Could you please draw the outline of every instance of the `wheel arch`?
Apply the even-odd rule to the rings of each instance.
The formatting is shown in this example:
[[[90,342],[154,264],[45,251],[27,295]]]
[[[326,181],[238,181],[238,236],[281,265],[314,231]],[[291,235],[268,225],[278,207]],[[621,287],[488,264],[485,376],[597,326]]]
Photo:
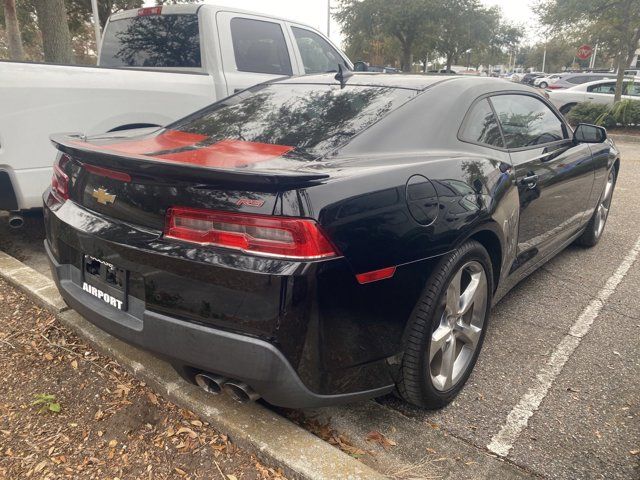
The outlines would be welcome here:
[[[491,261],[492,269],[493,291],[495,292],[498,286],[501,276],[503,261],[503,243],[501,235],[499,231],[498,225],[493,222],[489,222],[478,226],[460,241],[455,245],[458,247],[468,240],[474,240],[480,243],[486,249]]]

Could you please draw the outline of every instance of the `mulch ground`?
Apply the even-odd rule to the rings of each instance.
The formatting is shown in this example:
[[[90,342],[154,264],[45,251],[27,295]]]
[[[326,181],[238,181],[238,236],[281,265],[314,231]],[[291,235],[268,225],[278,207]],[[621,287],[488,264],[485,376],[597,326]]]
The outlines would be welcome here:
[[[0,280],[0,413],[0,478],[15,479],[21,478],[136,479],[194,479],[201,478],[226,480],[245,479],[282,479],[281,473],[262,464],[194,414],[178,407],[154,393],[151,389],[128,374],[116,362],[98,354],[70,331],[61,326],[51,314],[35,305],[23,294]]]

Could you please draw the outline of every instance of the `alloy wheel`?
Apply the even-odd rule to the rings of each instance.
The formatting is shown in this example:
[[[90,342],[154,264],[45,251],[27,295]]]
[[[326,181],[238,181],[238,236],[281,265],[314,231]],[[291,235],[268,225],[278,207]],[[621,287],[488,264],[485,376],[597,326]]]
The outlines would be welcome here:
[[[446,290],[445,307],[439,322],[432,334],[430,339],[428,364],[430,376],[434,388],[440,391],[447,391],[456,385],[465,374],[478,347],[483,329],[488,298],[488,284],[484,267],[478,261],[473,260],[462,265],[452,278]]]
[[[615,183],[615,171],[613,168],[609,174],[608,180],[600,202],[597,208],[594,227],[595,229],[595,237],[599,238],[603,231],[608,217]]]

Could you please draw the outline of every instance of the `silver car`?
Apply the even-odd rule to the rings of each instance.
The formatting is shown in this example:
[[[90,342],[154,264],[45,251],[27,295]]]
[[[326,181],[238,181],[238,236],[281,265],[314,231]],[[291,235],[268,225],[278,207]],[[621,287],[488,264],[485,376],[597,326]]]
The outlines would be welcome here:
[[[609,105],[614,104],[614,98],[616,79],[605,79],[586,83],[562,90],[547,90],[548,98],[559,110],[565,116],[577,103],[588,102]],[[627,77],[624,82],[622,99],[633,99],[640,100],[640,77]]]
[[[616,79],[616,72],[612,72],[610,73],[567,73],[561,74],[557,80],[546,87],[555,90],[571,88],[584,83],[607,79]]]

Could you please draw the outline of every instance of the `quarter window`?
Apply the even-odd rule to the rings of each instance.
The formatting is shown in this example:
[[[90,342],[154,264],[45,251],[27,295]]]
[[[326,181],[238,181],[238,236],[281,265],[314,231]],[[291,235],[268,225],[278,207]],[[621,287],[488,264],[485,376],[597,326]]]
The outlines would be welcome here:
[[[521,148],[554,142],[565,138],[565,129],[562,122],[547,105],[535,97],[523,95],[498,95],[490,98],[500,123],[507,148]]]
[[[625,94],[628,95],[633,96],[640,97],[640,84],[633,83],[630,83],[626,84]]]
[[[279,75],[292,75],[292,69],[289,54],[281,26],[275,23],[243,18],[232,18],[231,23],[231,33],[237,69],[240,71]]]
[[[324,73],[338,70],[338,65],[342,64],[343,68],[346,68],[344,61],[335,49],[324,39],[320,35],[308,30],[296,27],[291,27],[304,65],[305,73],[307,74]]]
[[[469,112],[465,120],[461,137],[465,140],[476,143],[480,143],[498,147],[504,146],[502,137],[497,120],[488,100],[484,99],[476,103]]]

